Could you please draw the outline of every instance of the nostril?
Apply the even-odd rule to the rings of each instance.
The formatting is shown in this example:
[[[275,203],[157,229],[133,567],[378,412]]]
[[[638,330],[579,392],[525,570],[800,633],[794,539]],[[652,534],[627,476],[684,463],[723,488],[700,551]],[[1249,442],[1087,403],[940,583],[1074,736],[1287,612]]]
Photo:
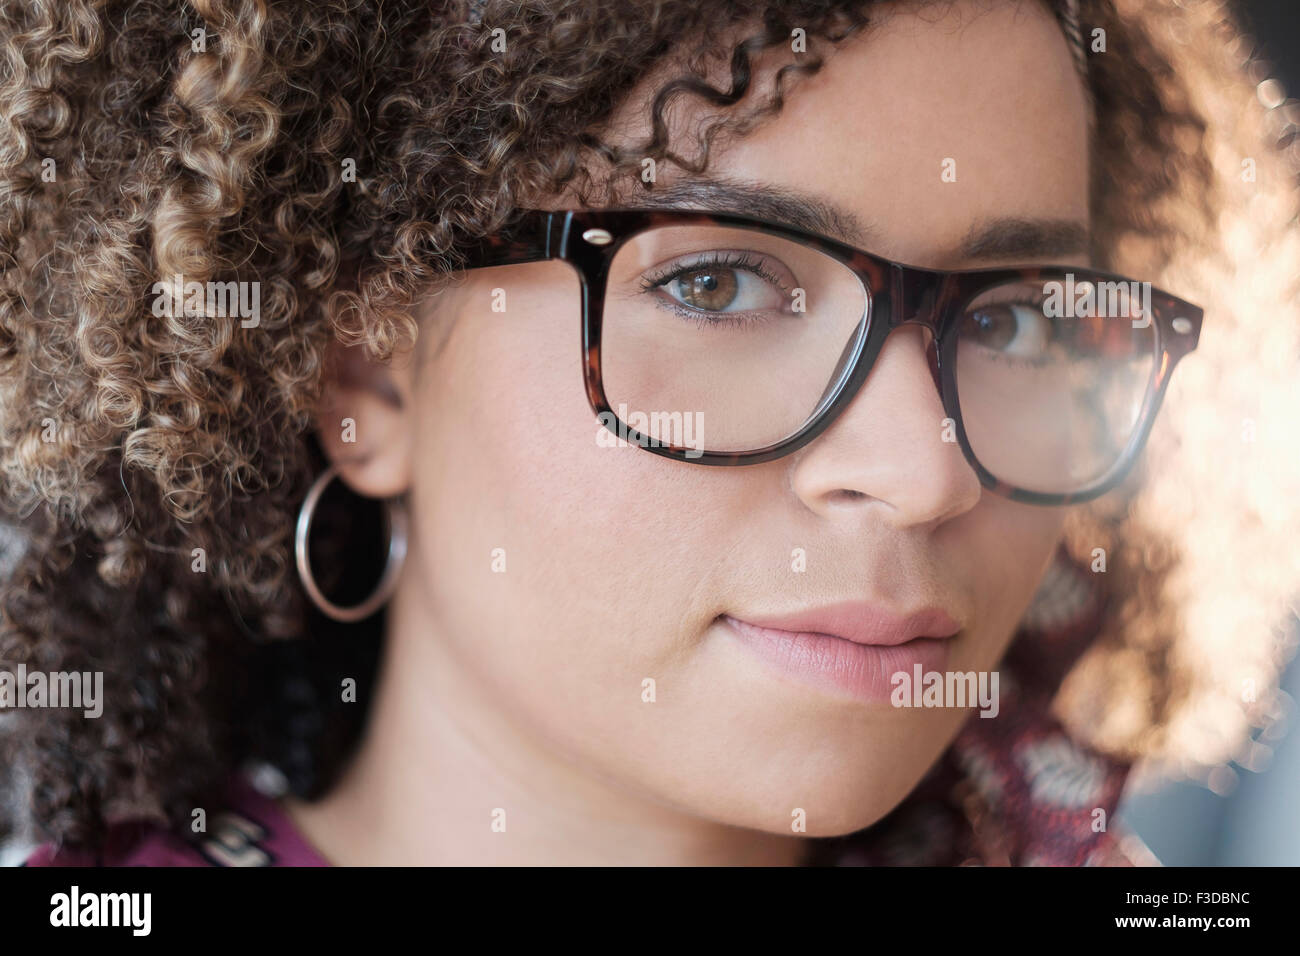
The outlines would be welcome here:
[[[848,504],[867,499],[871,496],[863,492],[850,489],[840,489],[830,496],[831,500],[837,503],[844,504]]]

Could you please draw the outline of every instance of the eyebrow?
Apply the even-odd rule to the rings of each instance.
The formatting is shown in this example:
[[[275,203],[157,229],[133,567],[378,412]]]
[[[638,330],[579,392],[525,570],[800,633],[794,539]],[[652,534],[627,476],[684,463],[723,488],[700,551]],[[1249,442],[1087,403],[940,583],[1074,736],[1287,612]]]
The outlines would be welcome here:
[[[1000,218],[974,225],[955,253],[957,257],[967,260],[1012,260],[1064,256],[1089,252],[1092,238],[1086,225],[1074,220],[1058,219]]]
[[[714,212],[739,214],[783,224],[857,245],[869,245],[873,233],[857,216],[819,198],[790,189],[762,183],[713,178],[707,179],[686,179],[648,191],[639,192],[626,199],[624,205],[634,208],[653,208],[674,207],[700,209]]]
[[[830,237],[870,251],[878,233],[853,213],[817,197],[785,187],[719,178],[692,178],[631,195],[623,203],[629,208],[678,208],[747,215]],[[1089,252],[1092,243],[1086,224],[1067,219],[1004,217],[975,224],[946,259],[950,261],[1006,261],[1063,256]]]

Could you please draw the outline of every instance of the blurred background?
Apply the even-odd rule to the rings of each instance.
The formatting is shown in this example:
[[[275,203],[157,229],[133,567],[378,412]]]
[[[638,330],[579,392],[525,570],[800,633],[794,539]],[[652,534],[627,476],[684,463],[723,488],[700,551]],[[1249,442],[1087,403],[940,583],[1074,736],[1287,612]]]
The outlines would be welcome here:
[[[1300,734],[1295,727],[1300,718],[1296,703],[1300,698],[1300,659],[1293,659],[1282,681],[1284,711],[1276,724],[1261,736],[1262,748],[1252,748],[1262,760],[1250,770],[1236,765],[1217,769],[1203,782],[1173,782],[1137,777],[1119,808],[1118,819],[1136,832],[1164,865],[1300,866]],[[1300,640],[1300,622],[1296,623],[1296,637]]]
[[[1300,88],[1300,4],[1293,0],[1238,0],[1238,8],[1245,23],[1259,43],[1262,51],[1276,67],[1276,73],[1293,96]]]
[[[1172,782],[1138,776],[1119,810],[1119,820],[1137,832],[1165,866],[1203,865],[1300,866],[1300,734],[1295,727],[1300,720],[1300,657],[1293,659],[1281,682],[1283,710],[1274,726],[1260,735],[1261,747],[1252,748],[1252,770],[1234,764],[1217,770],[1201,781]],[[1267,73],[1283,84],[1291,104],[1300,96],[1300,2],[1296,0],[1238,0],[1237,5],[1243,24],[1253,36],[1257,57],[1268,65]],[[1300,621],[1294,621],[1296,638],[1300,641]]]

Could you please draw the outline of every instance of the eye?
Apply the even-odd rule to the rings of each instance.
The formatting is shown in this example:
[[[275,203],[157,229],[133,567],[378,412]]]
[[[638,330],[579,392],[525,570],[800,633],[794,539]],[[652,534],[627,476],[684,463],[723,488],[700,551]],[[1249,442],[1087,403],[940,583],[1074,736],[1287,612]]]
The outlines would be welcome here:
[[[767,257],[759,257],[747,252],[711,251],[676,260],[655,274],[645,277],[642,288],[663,298],[670,304],[698,313],[718,315],[785,311],[789,300],[785,290],[793,284],[788,269]]]
[[[987,349],[1020,358],[1032,359],[1044,356],[1052,342],[1053,322],[1043,315],[1040,304],[1033,302],[997,302],[978,306],[969,310],[963,320],[962,337]]]

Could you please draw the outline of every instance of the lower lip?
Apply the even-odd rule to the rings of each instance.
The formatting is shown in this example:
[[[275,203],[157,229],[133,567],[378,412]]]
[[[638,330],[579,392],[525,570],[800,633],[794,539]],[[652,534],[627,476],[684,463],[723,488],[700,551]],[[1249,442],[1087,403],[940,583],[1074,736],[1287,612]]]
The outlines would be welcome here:
[[[780,673],[817,688],[868,702],[888,701],[893,687],[892,676],[900,671],[912,675],[917,664],[924,672],[945,670],[950,638],[917,638],[899,645],[867,645],[820,633],[795,632],[765,628],[724,616],[723,621],[744,646]]]

